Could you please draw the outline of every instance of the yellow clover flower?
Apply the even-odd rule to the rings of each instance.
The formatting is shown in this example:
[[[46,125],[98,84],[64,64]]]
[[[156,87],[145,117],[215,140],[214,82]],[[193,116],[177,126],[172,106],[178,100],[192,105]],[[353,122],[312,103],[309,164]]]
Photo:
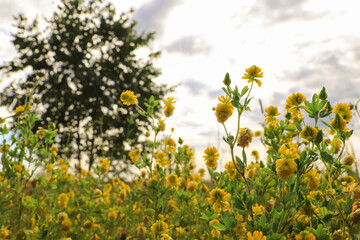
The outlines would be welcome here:
[[[110,165],[110,160],[109,160],[105,158],[102,158],[98,161],[100,162],[100,166],[99,168],[101,173],[103,173],[103,174],[109,171]]]
[[[352,117],[352,113],[348,104],[344,103],[338,103],[335,107],[333,111],[333,112],[335,115],[338,114],[347,122],[349,122],[350,121]]]
[[[229,119],[232,115],[234,108],[232,104],[231,105],[231,100],[229,96],[225,95],[227,96],[225,98],[224,96],[218,97],[218,101],[219,99],[220,103],[218,103],[215,109],[215,113],[217,120],[219,123],[223,123]]]
[[[316,139],[317,133],[318,135],[318,130],[315,128],[309,125],[307,126],[305,126],[302,130],[299,136],[304,139],[310,142],[314,142]]]
[[[280,115],[279,111],[278,113],[278,108],[276,106],[272,106],[272,105],[265,109],[265,115],[264,113],[265,119],[265,123],[268,125],[273,125],[278,123],[280,121],[276,117]]]
[[[131,153],[130,151],[128,155],[133,163],[136,163],[139,159],[140,155],[140,151],[139,149],[135,149],[131,151]]]
[[[169,117],[173,115],[173,112],[175,108],[173,105],[173,103],[176,103],[176,101],[174,101],[174,98],[168,97],[164,102],[165,105],[163,109],[164,109],[164,115],[167,117]]]
[[[252,131],[248,128],[240,128],[239,132],[239,136],[237,140],[238,146],[243,147],[241,148],[249,147],[249,145],[252,141],[252,139],[254,135]]]
[[[263,78],[263,74],[262,69],[258,67],[255,65],[254,65],[244,71],[246,71],[246,72],[242,78],[243,79],[248,79],[248,83],[256,82],[257,83],[260,88],[262,84],[262,82],[257,78]]]
[[[167,225],[164,221],[160,220],[157,220],[151,227],[151,229],[156,235],[160,235],[164,233],[168,232],[168,223]]]
[[[125,105],[129,105],[127,106],[137,104],[137,97],[135,96],[133,91],[126,90],[126,91],[121,94],[120,99],[123,103]]]
[[[265,240],[267,239],[266,236],[263,236],[263,232],[259,231],[254,231],[253,233],[249,232],[247,232],[247,239],[250,240]]]
[[[216,188],[217,189],[213,189],[210,193],[210,198],[207,198],[208,203],[211,204],[214,211],[214,212],[219,213],[223,211],[228,211],[230,208],[230,204],[228,201],[229,198],[231,198],[231,194],[230,193],[226,193],[224,189]]]
[[[217,147],[207,147],[204,152],[206,154],[203,157],[206,164],[208,168],[216,169],[217,165],[217,160],[219,159],[220,155],[220,154],[216,148]]]

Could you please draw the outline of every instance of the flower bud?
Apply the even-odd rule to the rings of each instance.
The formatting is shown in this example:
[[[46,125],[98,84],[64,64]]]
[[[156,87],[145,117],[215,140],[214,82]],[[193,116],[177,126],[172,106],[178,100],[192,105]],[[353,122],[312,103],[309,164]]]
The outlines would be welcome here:
[[[320,92],[319,94],[319,98],[322,100],[326,100],[328,96],[326,92],[326,91],[325,87],[323,87]]]
[[[226,73],[225,77],[223,81],[224,85],[229,86],[231,84],[231,80],[229,74],[230,73]]]

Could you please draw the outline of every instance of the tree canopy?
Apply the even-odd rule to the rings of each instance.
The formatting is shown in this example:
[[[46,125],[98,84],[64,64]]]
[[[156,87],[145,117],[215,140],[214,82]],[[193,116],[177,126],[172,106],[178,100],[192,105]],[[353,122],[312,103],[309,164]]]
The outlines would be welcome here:
[[[41,100],[37,112],[42,119],[43,125],[53,122],[59,128],[59,137],[56,142],[61,146],[61,153],[69,159],[81,160],[88,157],[90,167],[98,157],[106,157],[112,160],[114,167],[126,162],[128,149],[127,144],[132,147],[139,147],[140,142],[139,137],[150,125],[147,119],[138,114],[134,108],[125,108],[119,99],[122,92],[126,90],[132,90],[146,102],[152,95],[157,99],[163,98],[165,94],[172,90],[168,86],[155,84],[153,80],[160,74],[160,69],[156,68],[153,63],[159,56],[161,52],[150,50],[149,45],[154,37],[154,33],[138,33],[135,28],[137,22],[130,19],[133,11],[117,14],[114,6],[101,0],[86,1],[82,0],[63,0],[51,18],[45,20],[47,24],[46,29],[39,29],[38,19],[31,22],[23,15],[15,17],[16,21],[13,42],[18,53],[17,57],[0,67],[0,72],[2,79],[11,77],[10,85],[1,93],[1,105],[7,106],[12,110],[17,106],[24,104],[26,97],[26,88],[30,85],[35,85],[33,97]],[[148,54],[142,58],[137,57],[136,50],[145,49]]]

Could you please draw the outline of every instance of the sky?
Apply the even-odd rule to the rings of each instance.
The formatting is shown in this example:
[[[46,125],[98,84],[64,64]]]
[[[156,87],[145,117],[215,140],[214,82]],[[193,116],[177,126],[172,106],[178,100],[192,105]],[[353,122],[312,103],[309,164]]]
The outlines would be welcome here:
[[[132,18],[138,22],[137,31],[156,32],[155,39],[151,44],[152,50],[162,50],[162,57],[156,62],[156,66],[162,69],[162,75],[154,81],[172,86],[180,84],[172,95],[176,100],[174,116],[167,120],[168,128],[175,127],[175,138],[180,137],[195,150],[198,166],[205,167],[202,158],[203,152],[207,146],[215,146],[220,149],[222,163],[228,161],[228,150],[220,138],[225,134],[221,125],[217,123],[213,109],[218,102],[217,97],[222,95],[222,80],[228,71],[234,85],[243,88],[247,82],[241,78],[248,67],[256,65],[263,69],[264,75],[261,88],[255,87],[251,94],[255,97],[251,104],[252,111],[244,113],[241,123],[241,127],[248,127],[254,131],[262,129],[263,118],[259,105],[260,99],[264,108],[273,105],[277,106],[281,114],[285,115],[285,102],[287,97],[293,93],[301,92],[309,99],[325,85],[332,106],[339,102],[354,103],[360,98],[360,32],[356,27],[360,20],[360,0],[329,0],[325,1],[315,0],[136,0],[128,1],[112,0],[118,12],[125,12],[132,8],[136,9]],[[50,17],[59,0],[27,0],[25,4],[23,0],[0,0],[0,63],[13,58],[16,53],[11,43],[13,15],[24,13],[30,18],[37,16]],[[350,127],[355,129],[355,136],[351,141],[354,146],[356,156],[360,158],[359,118],[354,115]],[[236,120],[233,116],[226,124],[229,131],[236,135]],[[255,140],[248,150],[259,149],[263,160],[265,156],[258,140]]]

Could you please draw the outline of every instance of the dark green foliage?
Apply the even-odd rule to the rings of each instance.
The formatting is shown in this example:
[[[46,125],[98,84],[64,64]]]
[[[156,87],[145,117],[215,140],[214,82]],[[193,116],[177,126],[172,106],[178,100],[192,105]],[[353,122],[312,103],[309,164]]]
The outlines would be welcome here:
[[[24,104],[26,87],[32,83],[37,85],[33,96],[42,100],[37,112],[43,120],[37,127],[51,122],[55,123],[59,130],[59,137],[56,142],[62,146],[60,150],[66,157],[78,160],[89,158],[89,168],[98,157],[106,157],[112,160],[114,166],[126,166],[128,149],[124,143],[128,143],[130,147],[140,147],[139,135],[143,133],[150,125],[147,119],[136,112],[134,107],[124,107],[120,100],[121,93],[126,90],[132,90],[146,103],[152,95],[157,99],[161,99],[171,90],[165,85],[156,85],[152,80],[160,74],[160,70],[153,66],[153,61],[159,56],[160,52],[151,52],[147,46],[155,34],[138,34],[135,30],[136,22],[129,20],[133,11],[116,15],[115,8],[110,4],[106,4],[101,0],[86,1],[82,0],[62,0],[52,18],[48,20],[46,29],[39,30],[37,21],[29,23],[24,15],[19,15],[16,19],[13,43],[19,53],[16,58],[0,67],[2,78],[8,74],[22,72],[1,94],[1,105],[9,106],[12,111],[16,106]],[[149,53],[146,58],[139,59],[134,52],[139,49],[146,49]],[[161,106],[157,106],[155,111],[159,112]]]

